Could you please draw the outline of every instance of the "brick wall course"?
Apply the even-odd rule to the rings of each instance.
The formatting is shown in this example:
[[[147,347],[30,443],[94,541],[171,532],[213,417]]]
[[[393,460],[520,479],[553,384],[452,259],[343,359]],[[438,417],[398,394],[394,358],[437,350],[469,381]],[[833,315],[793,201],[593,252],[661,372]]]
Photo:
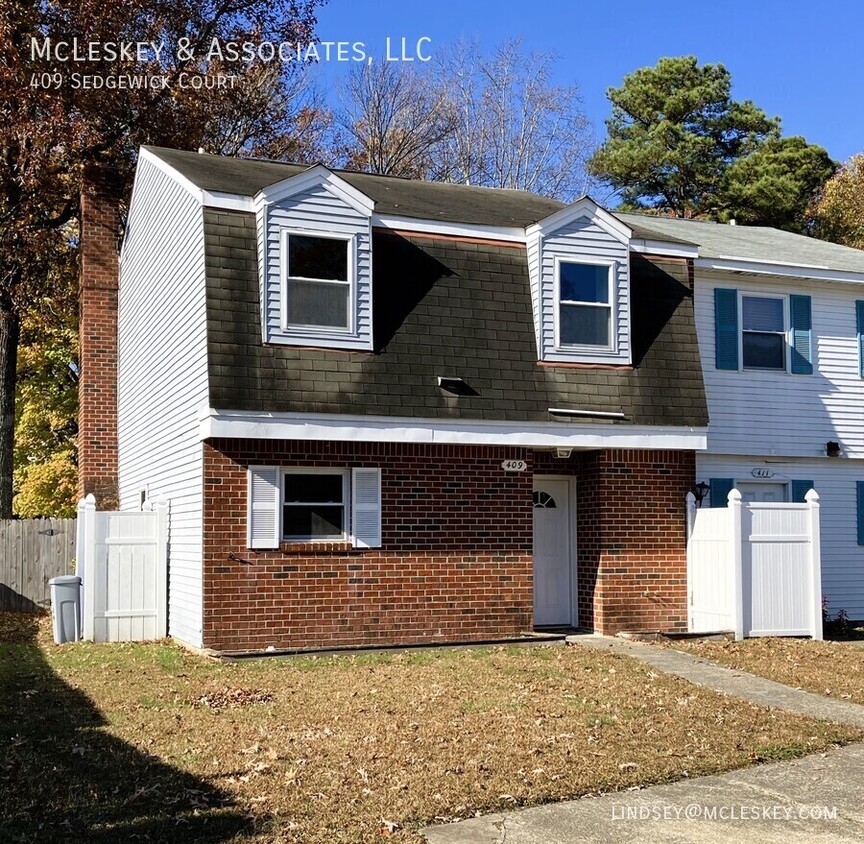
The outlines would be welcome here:
[[[499,465],[505,458],[531,460],[529,451],[509,448],[382,444],[214,440],[204,445],[204,646],[225,650],[403,644],[437,641],[466,641],[523,634],[531,629],[533,611],[531,473],[506,474]],[[382,548],[355,549],[340,543],[290,543],[279,551],[255,552],[246,549],[247,465],[275,463],[282,466],[375,467],[382,468]],[[247,562],[230,561],[229,553]]]
[[[693,452],[624,450],[576,452],[567,461],[527,449],[425,445],[214,440],[204,444],[204,643],[217,650],[328,647],[473,640],[518,635],[531,629],[533,608],[533,473],[576,475],[580,625],[610,634],[623,629],[679,630],[686,627],[686,560],[683,499],[693,480]],[[338,467],[377,466],[382,469],[382,549],[354,549],[345,543],[289,543],[278,551],[256,552],[246,549],[247,466],[272,465]],[[527,460],[528,472],[506,475],[500,465],[505,458]]]

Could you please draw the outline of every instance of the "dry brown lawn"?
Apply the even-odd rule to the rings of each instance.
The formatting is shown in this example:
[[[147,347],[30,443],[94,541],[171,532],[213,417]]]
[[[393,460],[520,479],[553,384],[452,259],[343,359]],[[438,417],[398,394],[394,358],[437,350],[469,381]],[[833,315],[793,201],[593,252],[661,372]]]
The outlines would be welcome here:
[[[631,659],[586,649],[544,646],[478,648],[222,663],[195,656],[171,644],[53,646],[47,623],[0,615],[0,812],[8,840],[338,842],[419,841],[418,827],[490,811],[710,773],[819,750],[864,737],[853,729],[771,711],[657,673]]]
[[[798,688],[839,699],[864,704],[864,644],[855,644],[849,641],[843,642],[817,641],[789,638],[756,638],[737,642],[701,641],[675,642],[674,647],[741,670]]]

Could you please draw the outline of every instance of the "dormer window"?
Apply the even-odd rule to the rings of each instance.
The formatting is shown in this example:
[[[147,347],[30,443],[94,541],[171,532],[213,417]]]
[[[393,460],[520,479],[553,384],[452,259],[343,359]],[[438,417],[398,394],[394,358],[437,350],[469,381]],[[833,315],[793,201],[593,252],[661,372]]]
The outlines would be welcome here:
[[[306,329],[351,330],[352,296],[352,238],[284,230],[282,247],[284,279],[282,326],[286,329]]]
[[[562,347],[588,347],[609,349],[613,346],[612,329],[612,275],[613,265],[608,263],[591,263],[557,260],[558,316],[558,345]]]
[[[300,174],[264,188],[255,198],[259,251],[262,339],[265,344],[361,351],[372,351],[372,215],[374,201],[322,165],[317,165]]]
[[[538,359],[545,364],[630,365],[632,361],[630,342],[630,249],[631,229],[586,196],[526,229],[526,251],[534,312]]]

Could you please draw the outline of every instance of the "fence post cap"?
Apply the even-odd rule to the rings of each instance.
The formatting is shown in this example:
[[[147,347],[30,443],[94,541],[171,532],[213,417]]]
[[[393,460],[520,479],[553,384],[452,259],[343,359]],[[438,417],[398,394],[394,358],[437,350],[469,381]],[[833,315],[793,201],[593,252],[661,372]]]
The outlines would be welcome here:
[[[820,500],[820,496],[818,494],[815,489],[811,488],[805,495],[805,501],[808,503],[815,504]]]
[[[686,504],[689,506],[694,506],[696,502],[695,495],[691,492],[688,491],[685,497]]]
[[[742,495],[738,489],[733,488],[727,495],[727,501],[731,503],[739,503],[742,499]]]

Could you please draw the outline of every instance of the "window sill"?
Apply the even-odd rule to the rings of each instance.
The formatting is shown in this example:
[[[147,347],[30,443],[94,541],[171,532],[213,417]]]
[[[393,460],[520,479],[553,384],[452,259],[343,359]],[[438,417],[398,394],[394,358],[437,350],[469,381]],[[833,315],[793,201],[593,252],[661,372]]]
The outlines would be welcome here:
[[[297,554],[330,553],[345,553],[363,549],[355,549],[351,542],[335,540],[331,541],[313,541],[292,540],[280,542],[279,549],[280,553]]]

